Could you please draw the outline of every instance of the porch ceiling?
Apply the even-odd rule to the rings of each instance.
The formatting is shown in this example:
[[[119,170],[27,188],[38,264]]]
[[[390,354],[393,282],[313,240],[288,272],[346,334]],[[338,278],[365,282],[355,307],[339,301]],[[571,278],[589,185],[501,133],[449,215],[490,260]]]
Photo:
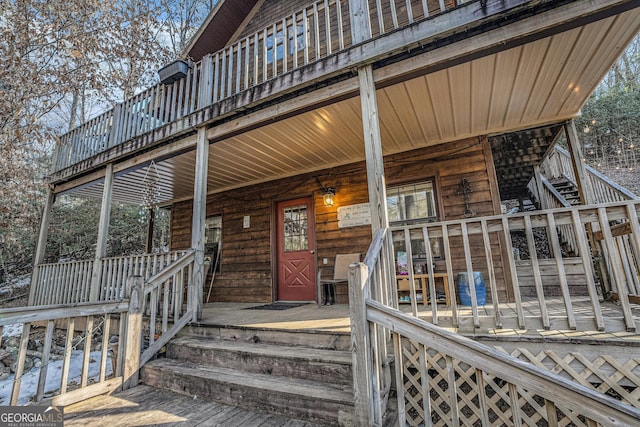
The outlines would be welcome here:
[[[384,69],[377,70],[379,115],[384,154],[396,153],[480,135],[505,133],[556,122],[574,117],[603,76],[640,28],[640,7],[628,12],[504,51],[461,63],[435,72],[425,70],[423,75],[388,86],[378,77],[384,74]],[[210,192],[218,192],[364,160],[364,149],[359,98],[354,96],[283,119],[278,118],[245,132],[237,132],[210,145],[208,187]],[[155,202],[160,204],[192,197],[195,151],[190,152],[123,172],[116,177],[113,194],[115,200],[138,204],[148,199],[150,191]],[[83,196],[100,197],[103,186],[99,180],[72,191]]]

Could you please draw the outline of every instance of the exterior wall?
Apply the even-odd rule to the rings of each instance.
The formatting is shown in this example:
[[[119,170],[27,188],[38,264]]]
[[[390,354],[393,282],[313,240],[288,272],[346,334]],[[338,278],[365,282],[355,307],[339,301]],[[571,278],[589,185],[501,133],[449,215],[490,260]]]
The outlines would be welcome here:
[[[364,257],[371,240],[371,226],[338,228],[337,207],[368,202],[367,176],[364,162],[339,167],[208,196],[207,215],[222,214],[222,237],[221,272],[217,273],[212,287],[210,301],[245,302],[270,302],[276,298],[275,291],[275,251],[273,243],[275,206],[278,201],[313,195],[315,203],[316,249],[318,264],[326,257],[332,265],[336,253],[360,252]],[[492,190],[491,175],[493,167],[486,139],[474,138],[385,157],[385,171],[388,185],[412,182],[435,177],[441,219],[448,220],[464,218],[464,198],[457,193],[461,178],[466,178],[472,186],[470,205],[476,216],[495,214],[497,191]],[[190,244],[191,210],[192,201],[174,204],[172,219],[172,250],[188,248]],[[336,188],[336,204],[332,207],[324,207],[315,177],[319,177],[324,186]],[[455,272],[465,269],[461,239],[452,239],[452,258]],[[499,287],[504,290],[499,242],[495,241],[492,247]],[[337,303],[348,303],[348,291],[345,284],[337,288]],[[243,218],[247,214],[251,219],[251,228],[243,229]],[[210,285],[209,278],[205,283],[204,295],[206,300]],[[438,271],[444,271],[444,260],[436,263]],[[484,254],[481,258],[473,261],[484,265]]]
[[[261,30],[267,26],[282,20],[282,18],[287,17],[300,10],[306,5],[310,4],[311,0],[265,0],[255,15],[242,31],[239,36],[235,41],[240,40]]]

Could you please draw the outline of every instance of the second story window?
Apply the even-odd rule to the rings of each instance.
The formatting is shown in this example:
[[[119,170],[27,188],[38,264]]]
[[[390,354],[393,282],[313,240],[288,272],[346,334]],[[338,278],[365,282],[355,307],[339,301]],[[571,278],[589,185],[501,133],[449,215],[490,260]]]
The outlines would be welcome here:
[[[267,37],[266,46],[267,62],[271,64],[274,60],[274,55],[277,62],[284,58],[284,35],[282,30],[276,33],[275,36],[273,34]],[[288,35],[287,42],[287,47],[288,55],[293,55],[300,51],[304,50],[305,46],[305,40],[304,27],[301,23],[293,27],[288,27],[287,30]]]

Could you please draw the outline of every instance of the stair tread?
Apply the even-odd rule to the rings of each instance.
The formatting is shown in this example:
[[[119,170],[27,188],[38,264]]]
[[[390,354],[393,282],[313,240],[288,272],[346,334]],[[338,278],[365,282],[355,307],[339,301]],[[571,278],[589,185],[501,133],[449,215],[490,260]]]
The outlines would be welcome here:
[[[273,392],[289,394],[293,397],[300,396],[332,402],[344,403],[348,402],[353,403],[353,396],[352,387],[287,377],[245,372],[231,369],[193,363],[188,361],[181,361],[177,365],[175,359],[157,359],[147,363],[143,369],[156,369],[175,372],[179,374],[195,376],[213,381],[222,382],[239,386],[257,388]]]
[[[352,361],[352,356],[350,352],[337,350],[330,350],[316,349],[298,346],[287,346],[271,344],[218,340],[205,339],[194,337],[182,337],[172,340],[172,345],[183,346],[189,346],[209,350],[217,350],[217,349],[240,352],[248,354],[258,354],[266,356],[283,357],[300,360],[306,360],[311,362],[328,363],[337,363],[347,365],[351,365]]]

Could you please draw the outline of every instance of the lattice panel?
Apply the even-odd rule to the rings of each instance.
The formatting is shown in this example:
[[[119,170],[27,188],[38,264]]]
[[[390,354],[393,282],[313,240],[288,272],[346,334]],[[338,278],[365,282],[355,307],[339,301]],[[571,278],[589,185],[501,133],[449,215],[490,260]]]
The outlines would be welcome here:
[[[433,426],[447,426],[451,425],[476,426],[485,424],[496,425],[514,425],[514,416],[519,418],[523,426],[548,425],[549,414],[556,418],[558,426],[589,427],[587,420],[581,415],[556,407],[550,402],[500,378],[489,375],[459,361],[431,350],[424,351],[417,343],[403,338],[402,343],[404,395],[407,425],[414,426],[425,425],[425,406],[430,415]],[[535,355],[525,349],[515,350],[512,355],[532,363],[547,370],[552,360],[555,367],[551,371],[571,378],[575,381],[599,391],[622,398],[624,402],[638,406],[639,386],[621,386],[621,382],[640,385],[640,378],[633,372],[640,368],[636,358],[622,364],[609,356],[603,355],[590,362],[581,354],[571,353],[563,358],[548,350]],[[424,384],[421,375],[423,363],[426,363],[428,374]],[[614,376],[609,373],[610,369],[616,370]],[[425,402],[425,393],[429,396]],[[456,387],[449,387],[452,382]]]
[[[554,351],[544,350],[537,354],[533,354],[529,350],[521,348],[512,352],[511,355],[541,368],[550,370],[548,366],[552,365],[551,372],[561,375],[580,384],[616,398],[627,404],[640,408],[640,358],[631,358],[625,362],[621,362],[609,355],[601,355],[591,360],[576,352],[570,352],[563,357]],[[506,351],[498,346],[497,348],[502,351]]]

